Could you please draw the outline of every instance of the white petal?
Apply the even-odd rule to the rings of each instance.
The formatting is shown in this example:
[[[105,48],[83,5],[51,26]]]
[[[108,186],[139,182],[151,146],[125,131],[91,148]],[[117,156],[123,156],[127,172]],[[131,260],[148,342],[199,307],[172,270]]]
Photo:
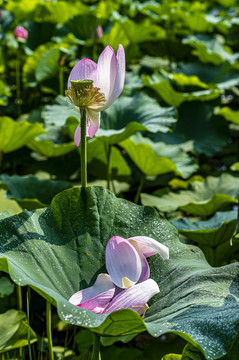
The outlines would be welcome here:
[[[88,136],[91,138],[93,137],[99,128],[100,126],[100,112],[92,110],[92,109],[87,108],[87,132],[86,136]]]
[[[115,236],[110,239],[106,247],[106,267],[109,274],[113,282],[119,287],[123,288],[128,284],[132,285],[136,283],[141,275],[142,269],[141,260],[139,255],[135,248],[125,239]],[[127,278],[130,282],[123,282],[123,278]]]
[[[132,237],[127,240],[135,247],[135,248],[140,250],[143,253],[145,257],[148,257],[158,253],[164,260],[169,259],[169,251],[168,247],[153,239],[149,237],[143,236],[135,236],[137,237]]]
[[[126,308],[134,310],[139,313],[142,313],[142,309],[152,296],[159,293],[159,288],[156,282],[151,279],[145,281],[137,284],[123,291],[112,299],[112,301],[108,304],[103,312],[106,313],[110,313],[117,310]]]
[[[78,293],[73,294],[69,300],[69,302],[75,305],[78,305],[93,299],[98,296],[98,295],[107,291],[111,289],[114,289],[115,287],[109,275],[107,274],[99,274],[94,285],[91,287],[82,290],[77,292]]]

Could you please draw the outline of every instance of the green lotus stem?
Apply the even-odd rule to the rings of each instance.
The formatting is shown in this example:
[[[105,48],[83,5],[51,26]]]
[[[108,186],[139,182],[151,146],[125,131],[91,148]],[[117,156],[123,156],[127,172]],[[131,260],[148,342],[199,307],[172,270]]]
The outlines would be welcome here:
[[[60,95],[64,95],[64,68],[60,63],[59,68],[59,91]]]
[[[93,349],[92,356],[91,360],[101,360],[100,349],[100,336],[96,334],[93,334]]]
[[[145,178],[143,175],[140,180],[139,186],[138,187],[137,192],[135,196],[134,203],[137,204],[138,204],[139,200],[140,194],[142,190]]]
[[[29,356],[29,360],[32,360],[31,345],[31,341],[30,324],[30,300],[31,294],[31,290],[28,286],[27,291],[27,312],[28,328],[28,344]]]
[[[52,335],[51,324],[51,304],[48,300],[46,303],[46,329],[48,341],[48,342],[49,360],[54,360],[53,349]]]
[[[85,188],[87,187],[87,150],[86,131],[86,110],[83,106],[80,111],[81,117],[81,186]]]
[[[16,289],[17,303],[17,309],[20,311],[22,311],[22,293],[21,286],[17,285]],[[19,359],[22,360],[23,358],[23,349],[21,346],[19,349]]]
[[[111,174],[111,164],[110,160],[111,156],[111,148],[112,148],[110,144],[106,144],[107,161],[107,189],[110,190],[110,186]]]
[[[16,60],[16,100],[17,104],[18,116],[22,115],[21,114],[21,47],[19,44],[18,48]]]
[[[20,311],[22,311],[22,292],[20,284],[19,286],[18,284],[16,288],[17,302],[17,309]]]

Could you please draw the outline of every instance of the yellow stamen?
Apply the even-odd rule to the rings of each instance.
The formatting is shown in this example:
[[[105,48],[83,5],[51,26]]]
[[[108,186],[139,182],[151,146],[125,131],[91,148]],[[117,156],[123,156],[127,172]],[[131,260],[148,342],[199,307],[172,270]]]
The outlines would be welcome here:
[[[106,100],[104,94],[100,92],[100,88],[93,87],[93,82],[94,81],[85,79],[83,80],[71,81],[72,86],[68,88],[67,92],[66,90],[66,95],[69,101],[75,105],[78,108],[93,106],[102,106],[104,105]]]

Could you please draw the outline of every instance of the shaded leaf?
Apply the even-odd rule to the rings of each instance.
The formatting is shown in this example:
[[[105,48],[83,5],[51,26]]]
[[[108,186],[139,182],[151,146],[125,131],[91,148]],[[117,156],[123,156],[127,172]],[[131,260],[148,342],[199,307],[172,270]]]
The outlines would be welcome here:
[[[9,279],[8,277],[3,276],[1,277],[0,278],[0,298],[3,297],[7,296],[13,293],[15,286]]]
[[[29,327],[26,321],[26,315],[22,312],[11,309],[4,313],[0,315],[0,353],[28,345],[28,335]],[[37,342],[37,337],[34,331],[30,327],[30,338],[31,343]]]
[[[54,196],[60,192],[66,189],[71,187],[72,185],[66,182],[57,180],[45,180],[39,179],[34,176],[26,176],[24,177],[15,175],[11,176],[4,174],[0,176],[0,183],[7,185],[8,189],[7,194],[7,198],[16,200],[21,207],[30,210],[46,206],[50,204]]]

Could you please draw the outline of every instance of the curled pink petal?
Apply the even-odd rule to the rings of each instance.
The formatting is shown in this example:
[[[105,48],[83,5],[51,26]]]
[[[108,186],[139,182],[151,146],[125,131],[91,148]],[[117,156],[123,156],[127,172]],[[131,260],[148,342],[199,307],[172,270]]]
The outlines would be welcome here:
[[[98,314],[101,314],[104,310],[107,305],[113,297],[115,292],[115,288],[112,288],[96,296],[92,299],[79,304],[77,306],[91,311]]]
[[[97,65],[97,64],[91,60],[87,58],[84,58],[76,63],[76,64],[73,68],[68,79],[68,88],[71,87],[71,80],[78,80],[87,79],[95,81],[97,76],[97,71],[96,73]]]
[[[75,132],[74,137],[74,142],[76,146],[79,146],[81,139],[81,125],[78,125]]]
[[[97,303],[102,306],[106,304],[109,300],[106,299],[108,299],[108,295],[115,291],[115,287],[109,275],[107,274],[99,274],[94,285],[88,288],[81,290],[74,294],[73,294],[69,300],[69,302],[77,306],[81,304],[86,303],[93,300],[99,295],[113,289],[113,291],[108,294],[103,294],[101,299],[97,298]]]
[[[131,286],[137,282],[141,274],[142,270],[141,260],[139,255],[135,248],[126,240],[120,237],[116,236],[111,238],[107,244],[106,249],[106,267],[109,274],[114,284],[115,284],[119,287],[123,288]]]
[[[169,251],[168,247],[153,239],[149,237],[143,236],[135,236],[137,237],[132,237],[127,240],[137,249],[143,253],[145,257],[148,257],[158,253],[164,260],[169,259]]]
[[[87,110],[87,132],[86,136],[88,136],[91,138],[93,137],[99,128],[100,124],[100,112],[98,112],[89,108]]]
[[[122,309],[126,309],[124,308],[130,309],[142,314],[142,310],[151,297],[160,292],[158,285],[153,279],[149,279],[145,281],[135,285],[130,288],[123,291],[113,298],[111,302],[108,304],[103,312],[106,313],[110,313],[117,310]]]

